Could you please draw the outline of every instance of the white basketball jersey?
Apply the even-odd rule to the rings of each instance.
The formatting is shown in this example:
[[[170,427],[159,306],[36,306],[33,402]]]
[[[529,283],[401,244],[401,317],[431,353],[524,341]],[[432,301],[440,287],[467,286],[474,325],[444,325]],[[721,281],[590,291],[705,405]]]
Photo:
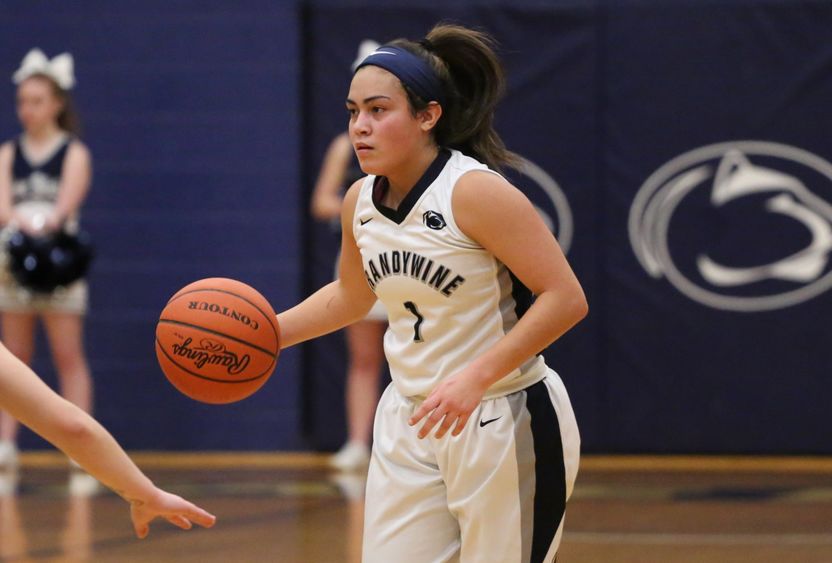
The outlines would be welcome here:
[[[386,178],[368,176],[361,187],[353,221],[355,239],[360,250],[367,282],[388,311],[389,327],[383,340],[393,382],[401,394],[407,397],[425,397],[441,380],[456,373],[489,349],[512,328],[530,303],[529,291],[489,252],[461,231],[455,221],[452,206],[452,194],[457,181],[464,173],[476,170],[493,172],[481,163],[457,151],[443,150],[396,211],[379,204],[386,185]],[[492,386],[485,395],[485,399],[513,393],[543,379],[548,371],[541,356],[535,356]]]

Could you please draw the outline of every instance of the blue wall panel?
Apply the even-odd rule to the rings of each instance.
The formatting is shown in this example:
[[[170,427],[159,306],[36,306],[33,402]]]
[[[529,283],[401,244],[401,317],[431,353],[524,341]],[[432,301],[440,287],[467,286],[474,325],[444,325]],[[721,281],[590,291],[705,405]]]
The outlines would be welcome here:
[[[201,277],[218,276],[240,279],[260,290],[279,311],[299,300],[300,251],[298,78],[299,72],[299,15],[294,2],[246,1],[242,2],[153,2],[133,5],[104,2],[9,4],[0,18],[0,66],[10,75],[27,49],[38,45],[51,56],[66,50],[75,55],[78,86],[74,93],[84,127],[84,138],[94,155],[94,186],[83,212],[83,223],[96,239],[98,254],[91,277],[91,309],[87,324],[87,346],[96,384],[96,415],[127,447],[147,449],[289,449],[303,447],[299,429],[299,355],[293,349],[283,354],[274,377],[257,395],[232,406],[201,405],[179,394],[164,378],[157,365],[153,348],[155,321],[168,298],[183,285]],[[5,139],[17,132],[13,111],[13,85],[6,84],[0,129]],[[55,382],[44,342],[40,342],[37,366],[48,381]],[[43,445],[38,438],[25,433],[22,446]]]
[[[825,399],[830,393],[830,350],[823,342],[832,308],[832,296],[826,291],[810,299],[753,310],[737,310],[742,300],[779,298],[787,293],[803,291],[830,275],[828,242],[822,242],[832,220],[832,176],[802,162],[798,155],[804,150],[818,162],[832,159],[828,140],[832,130],[828,101],[832,95],[832,50],[825,38],[832,19],[832,4],[816,2],[747,2],[683,3],[669,8],[658,3],[630,2],[612,5],[605,29],[605,154],[600,166],[605,172],[607,230],[625,235],[606,240],[608,260],[605,265],[609,327],[604,343],[612,370],[604,377],[611,401],[605,407],[614,423],[607,439],[608,448],[616,451],[830,453],[829,443],[813,430],[831,426]],[[705,256],[733,271],[771,265],[760,279],[725,285],[702,271],[698,263]],[[627,222],[633,219],[641,242],[651,245],[663,268],[659,277],[651,277],[635,256]],[[652,210],[632,217],[634,201],[651,193],[648,179],[664,167],[666,175],[655,187]],[[799,252],[819,267],[818,272],[795,277],[797,266],[781,262]],[[776,197],[808,220],[769,208]],[[726,302],[721,306],[691,297],[705,292]],[[718,202],[717,191],[736,190],[731,198]],[[666,220],[666,236],[654,225]],[[774,150],[761,152],[751,141]],[[675,192],[659,205],[660,194],[668,194]],[[662,244],[667,246],[667,257],[659,254]],[[678,288],[687,279],[687,294]],[[816,234],[806,227],[817,222]]]
[[[818,430],[832,425],[826,399],[832,392],[826,320],[832,312],[832,167],[829,147],[832,50],[825,38],[832,20],[832,3],[814,1],[780,2],[745,0],[712,2],[623,0],[619,2],[479,3],[377,6],[362,2],[316,2],[309,14],[307,98],[313,110],[305,125],[307,154],[322,155],[328,139],[344,126],[341,94],[333,93],[333,79],[346,83],[356,44],[368,34],[381,41],[401,36],[419,39],[435,21],[448,20],[485,28],[498,39],[510,78],[507,96],[498,111],[497,126],[509,146],[548,172],[561,187],[575,220],[568,256],[588,295],[591,314],[580,326],[545,352],[550,364],[561,373],[571,393],[582,431],[585,452],[830,453],[829,441]],[[315,438],[328,447],[335,442],[330,430],[342,420],[343,350],[327,341],[314,345],[308,366],[317,400],[309,423]],[[320,226],[312,226],[310,286],[329,280],[335,237]],[[523,179],[517,183],[538,203],[533,185]],[[317,163],[309,159],[304,166],[310,181]],[[361,22],[377,21],[371,30]]]
[[[830,261],[826,234],[832,231],[832,121],[829,117],[832,5],[821,1],[722,0],[714,2],[638,0],[408,2],[326,1],[152,1],[132,4],[95,1],[77,3],[5,1],[0,12],[0,70],[10,76],[29,47],[39,46],[51,55],[67,50],[75,54],[78,82],[75,96],[94,158],[95,181],[83,218],[100,251],[90,281],[93,296],[86,340],[97,385],[97,416],[131,449],[335,449],[343,439],[344,347],[340,332],[283,354],[274,377],[258,394],[238,405],[204,406],[179,395],[162,377],[153,354],[153,329],[164,302],[182,285],[205,276],[235,277],[260,289],[280,311],[331,279],[338,234],[308,220],[308,199],[326,143],[347,126],[343,104],[356,47],[363,38],[419,37],[440,19],[482,27],[496,35],[510,79],[496,120],[508,145],[540,168],[563,198],[556,201],[529,172],[509,174],[550,219],[589,295],[591,316],[545,353],[567,383],[580,421],[585,451],[831,453],[821,430],[832,423],[825,399],[830,393],[828,336]],[[815,293],[806,299],[750,312],[712,305],[691,296],[703,293],[728,301]],[[704,255],[729,272],[786,262],[755,280],[721,286],[699,268]],[[13,109],[14,86],[0,90],[0,139],[18,132]],[[41,336],[35,366],[52,385],[56,379]],[[637,213],[637,203],[657,194],[668,197]],[[734,195],[715,206],[714,185]],[[26,432],[23,447],[43,447],[43,442]],[[772,199],[792,213],[771,211]]]

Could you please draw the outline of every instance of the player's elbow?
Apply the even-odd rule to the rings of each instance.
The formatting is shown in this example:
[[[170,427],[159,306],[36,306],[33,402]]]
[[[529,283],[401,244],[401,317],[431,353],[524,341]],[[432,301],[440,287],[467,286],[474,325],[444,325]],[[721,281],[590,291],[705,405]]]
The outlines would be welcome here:
[[[584,293],[581,287],[577,286],[570,294],[565,304],[565,309],[568,313],[572,321],[573,326],[582,320],[588,315],[589,309],[588,302]]]
[[[582,320],[588,315],[589,311],[589,306],[585,295],[582,290],[581,293],[579,303],[577,306],[579,314],[578,320]]]
[[[95,428],[96,424],[91,417],[78,408],[72,405],[64,416],[60,417],[57,430],[61,438],[66,444],[82,445],[92,440],[95,434]]]

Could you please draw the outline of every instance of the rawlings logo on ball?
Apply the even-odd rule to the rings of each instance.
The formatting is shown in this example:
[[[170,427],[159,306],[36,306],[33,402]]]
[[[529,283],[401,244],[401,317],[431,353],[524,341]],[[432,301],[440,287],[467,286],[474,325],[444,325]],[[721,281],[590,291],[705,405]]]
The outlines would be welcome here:
[[[226,349],[224,344],[207,338],[201,339],[199,347],[190,347],[194,339],[187,337],[182,344],[172,344],[174,355],[192,360],[195,366],[201,369],[206,365],[218,365],[226,368],[228,373],[234,375],[241,373],[248,365],[251,359],[247,353],[238,358],[238,355]]]
[[[155,353],[165,377],[182,393],[198,401],[214,404],[230,403],[241,400],[257,391],[270,377],[274,370],[280,350],[280,335],[276,314],[266,298],[253,288],[240,281],[227,278],[206,278],[187,285],[174,294],[162,310],[156,328]]]

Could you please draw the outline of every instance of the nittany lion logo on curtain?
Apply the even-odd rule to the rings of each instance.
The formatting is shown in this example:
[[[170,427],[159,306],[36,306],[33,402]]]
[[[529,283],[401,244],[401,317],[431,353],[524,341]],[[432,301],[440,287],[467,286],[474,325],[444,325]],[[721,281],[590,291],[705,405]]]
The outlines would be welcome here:
[[[760,141],[736,141],[702,147],[678,156],[661,167],[646,180],[634,199],[629,215],[629,236],[635,255],[646,272],[654,278],[665,278],[684,295],[700,303],[717,309],[746,312],[780,309],[812,299],[832,287],[832,268],[829,261],[832,244],[832,164],[812,153],[792,146]]]
[[[555,235],[564,254],[568,254],[572,243],[575,229],[572,211],[568,199],[558,183],[545,169],[521,156],[517,167],[506,171],[511,182],[519,188],[530,200],[548,228]]]

